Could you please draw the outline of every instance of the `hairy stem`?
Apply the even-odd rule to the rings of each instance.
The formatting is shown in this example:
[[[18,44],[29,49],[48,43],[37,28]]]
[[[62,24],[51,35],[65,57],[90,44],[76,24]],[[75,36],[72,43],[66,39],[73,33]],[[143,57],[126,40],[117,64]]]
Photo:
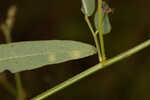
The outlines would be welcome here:
[[[50,96],[55,93],[61,90],[62,90],[67,87],[80,80],[96,72],[97,71],[107,67],[126,58],[136,53],[145,48],[150,46],[150,40],[148,40],[135,47],[123,53],[119,54],[119,55],[104,61],[104,62],[98,64],[84,71],[69,79],[65,81],[50,89],[31,99],[32,100],[42,100],[47,97]]]

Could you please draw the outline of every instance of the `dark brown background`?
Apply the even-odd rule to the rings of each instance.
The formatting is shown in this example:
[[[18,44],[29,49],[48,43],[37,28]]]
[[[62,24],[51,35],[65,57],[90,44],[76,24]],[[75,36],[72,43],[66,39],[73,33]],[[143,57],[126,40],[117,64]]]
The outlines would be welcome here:
[[[94,41],[92,40],[92,36],[84,20],[83,14],[80,12],[81,0],[0,0],[0,23],[4,21],[7,11],[8,7],[13,4],[16,4],[18,9],[16,18],[16,22],[12,32],[13,42],[19,41],[40,40],[62,39],[73,40],[86,42],[94,45]],[[117,63],[105,69],[99,71],[94,74],[67,88],[46,99],[47,100],[150,100],[150,48],[147,48],[142,51],[127,59]],[[113,29],[111,33],[105,36],[105,47],[107,55],[109,58],[129,49],[150,38],[150,0],[107,0],[111,7],[116,9],[115,10],[114,14],[110,16],[111,21]],[[28,100],[33,97],[42,92],[71,77],[85,70],[91,66],[98,63],[96,55],[90,57],[79,60],[59,64],[55,65],[46,66],[35,70],[29,71],[25,71],[21,73],[23,85],[25,89],[27,94]],[[9,94],[4,88],[0,86],[0,100],[13,100],[14,97]],[[13,79],[13,74],[8,73],[8,78],[13,85],[15,83]],[[0,34],[0,43],[4,43],[4,39],[1,31]]]

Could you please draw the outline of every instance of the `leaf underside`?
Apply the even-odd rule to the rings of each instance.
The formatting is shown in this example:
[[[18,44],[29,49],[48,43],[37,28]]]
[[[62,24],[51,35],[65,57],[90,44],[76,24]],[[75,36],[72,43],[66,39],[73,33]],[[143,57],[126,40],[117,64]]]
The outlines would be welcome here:
[[[109,22],[109,17],[107,11],[106,13],[103,11],[102,12],[102,26],[103,30],[101,31],[103,31],[103,35],[110,33],[112,28],[111,25],[110,20]],[[94,19],[95,27],[97,30],[98,28],[98,12],[96,11]],[[103,6],[104,6],[103,10],[104,10],[108,10],[109,9],[109,5],[104,1],[103,2]]]
[[[96,53],[96,49],[94,46],[80,42],[73,41],[69,40],[49,40],[47,41],[39,41],[21,42],[8,44],[4,44],[0,45],[0,72],[7,70],[11,71],[12,73],[35,69],[41,67],[45,65],[56,64],[68,61],[83,58],[92,55]]]

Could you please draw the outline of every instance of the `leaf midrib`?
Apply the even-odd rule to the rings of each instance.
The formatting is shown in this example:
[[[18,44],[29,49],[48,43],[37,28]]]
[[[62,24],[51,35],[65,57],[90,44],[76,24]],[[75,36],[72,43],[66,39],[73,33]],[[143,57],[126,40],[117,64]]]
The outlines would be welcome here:
[[[8,57],[9,58],[0,59],[0,61],[5,61],[13,59],[23,58],[36,56],[42,56],[43,55],[50,54],[50,52],[45,52],[43,53],[38,53],[27,55],[26,55],[22,56],[24,55],[20,56]]]

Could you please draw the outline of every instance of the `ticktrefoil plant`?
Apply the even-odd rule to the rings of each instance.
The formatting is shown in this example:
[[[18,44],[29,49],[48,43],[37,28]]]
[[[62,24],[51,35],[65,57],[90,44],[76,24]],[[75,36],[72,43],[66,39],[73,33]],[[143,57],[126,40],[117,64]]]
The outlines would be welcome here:
[[[67,80],[48,90],[31,99],[32,100],[41,100],[61,90],[82,79],[95,72],[123,59],[126,58],[147,47],[150,46],[150,39],[131,49],[114,57],[110,58],[107,58],[105,53],[104,42],[103,37],[104,39],[105,33],[106,34],[110,33],[112,28],[109,20],[109,16],[108,14],[113,11],[105,1],[99,0],[81,0],[82,4],[81,10],[85,16],[85,20],[90,30],[92,35],[95,42],[96,47],[93,46],[85,43],[75,41],[67,40],[55,40],[35,41],[23,42],[11,43],[11,31],[14,20],[14,17],[11,17],[6,20],[6,23],[2,24],[1,27],[5,36],[7,44],[4,44],[0,45],[0,72],[3,72],[4,70],[8,70],[13,73],[15,73],[17,89],[17,99],[20,100],[24,100],[24,92],[22,88],[22,85],[20,77],[19,72],[27,70],[31,70],[47,65],[60,63],[72,60],[77,59],[83,58],[98,53],[98,55],[99,63],[96,65],[78,74]],[[94,16],[94,19],[89,20],[91,16]],[[94,25],[90,23],[92,22],[90,21],[94,21]]]
[[[85,20],[87,23],[90,29],[94,39],[98,52],[99,60],[100,61],[107,59],[105,57],[104,43],[103,40],[103,35],[104,35],[111,32],[111,25],[109,20],[108,13],[112,12],[112,9],[108,7],[110,6],[104,1],[100,2],[100,1],[97,2],[101,5],[99,6],[98,4],[97,9],[96,9],[95,4],[95,0],[82,0],[82,5],[81,10],[85,16]],[[94,18],[93,22],[94,20],[95,26],[95,31],[89,19],[89,17],[93,15],[94,13],[95,12]],[[98,40],[98,32],[99,34],[100,43]],[[99,47],[99,43],[101,44]],[[96,10],[96,12],[94,11]]]

